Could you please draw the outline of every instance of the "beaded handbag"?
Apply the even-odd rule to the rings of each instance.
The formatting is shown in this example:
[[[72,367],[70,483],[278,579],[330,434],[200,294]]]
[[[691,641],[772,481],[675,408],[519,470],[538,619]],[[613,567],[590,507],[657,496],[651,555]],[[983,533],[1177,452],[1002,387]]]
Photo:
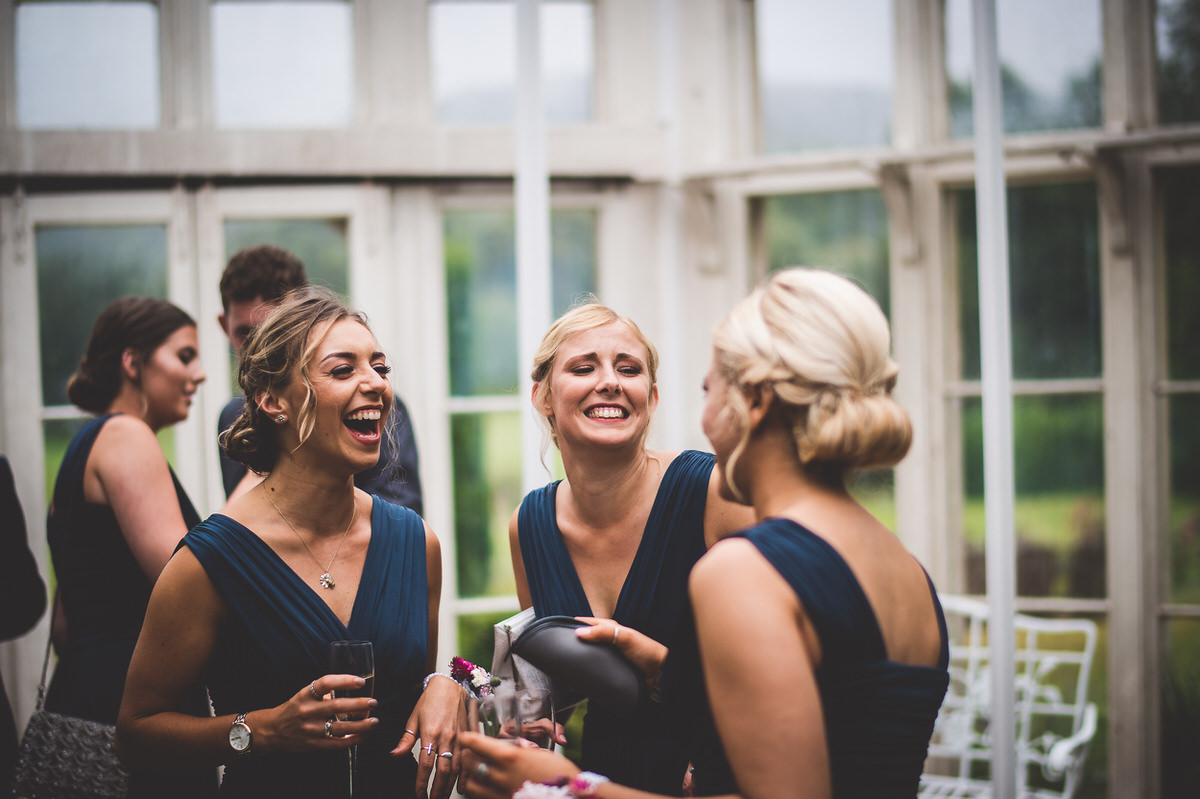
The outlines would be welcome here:
[[[36,710],[32,713],[23,736],[14,775],[12,796],[30,799],[80,799],[92,797],[119,799],[125,796],[129,775],[119,762],[114,751],[115,726],[51,712],[44,710],[46,678],[50,649],[48,642],[38,693]]]

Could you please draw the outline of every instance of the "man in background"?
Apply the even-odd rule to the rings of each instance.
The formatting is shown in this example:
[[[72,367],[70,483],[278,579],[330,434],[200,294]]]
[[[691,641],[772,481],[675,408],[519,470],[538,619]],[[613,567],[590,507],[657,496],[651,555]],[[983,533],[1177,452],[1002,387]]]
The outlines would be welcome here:
[[[309,284],[303,263],[292,253],[275,246],[263,244],[245,248],[234,254],[224,270],[220,284],[223,312],[217,318],[237,357],[247,338],[286,293]],[[355,476],[357,487],[422,514],[422,502],[416,446],[407,408],[399,396],[395,395],[378,462],[374,467]],[[223,485],[227,498],[243,493],[262,479],[220,450]],[[218,432],[228,429],[244,408],[245,398],[237,395],[227,403],[219,417]]]

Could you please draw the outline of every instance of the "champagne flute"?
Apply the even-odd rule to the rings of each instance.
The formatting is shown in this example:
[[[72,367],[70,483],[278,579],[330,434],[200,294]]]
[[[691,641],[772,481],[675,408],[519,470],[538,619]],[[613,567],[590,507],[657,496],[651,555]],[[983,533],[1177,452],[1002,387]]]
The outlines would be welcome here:
[[[360,688],[333,691],[335,698],[352,697],[372,697],[373,693],[375,670],[372,641],[364,640],[344,640],[331,642],[329,652],[329,673],[334,674],[348,674],[364,678],[365,684]],[[348,748],[349,780],[349,796],[354,797],[354,776],[356,764],[357,745]],[[367,714],[355,714],[343,713],[336,716],[341,721],[365,719]]]

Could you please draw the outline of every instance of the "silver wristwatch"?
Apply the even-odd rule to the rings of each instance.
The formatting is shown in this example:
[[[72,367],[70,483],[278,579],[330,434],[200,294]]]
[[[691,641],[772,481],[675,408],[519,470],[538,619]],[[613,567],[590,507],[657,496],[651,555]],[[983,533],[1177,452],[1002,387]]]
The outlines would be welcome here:
[[[246,754],[250,752],[252,744],[252,731],[246,722],[246,713],[241,713],[236,716],[231,726],[228,737],[229,743],[234,752],[238,754]]]

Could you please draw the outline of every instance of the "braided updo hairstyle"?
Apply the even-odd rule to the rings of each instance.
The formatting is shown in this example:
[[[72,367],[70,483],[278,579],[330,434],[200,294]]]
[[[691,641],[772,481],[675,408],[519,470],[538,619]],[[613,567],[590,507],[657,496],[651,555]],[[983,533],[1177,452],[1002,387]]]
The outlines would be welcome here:
[[[70,402],[84,411],[100,414],[106,411],[122,389],[122,358],[126,350],[133,349],[139,356],[141,363],[146,363],[157,348],[178,329],[197,324],[189,314],[166,300],[141,296],[125,296],[111,302],[99,314],[93,325],[85,353],[67,384],[67,396]]]
[[[306,388],[305,397],[296,415],[301,446],[311,434],[316,420],[312,417],[315,393],[306,369],[324,337],[312,337],[312,332],[320,326],[326,331],[335,323],[344,319],[354,319],[369,329],[365,315],[346,307],[336,295],[324,288],[309,286],[289,292],[247,339],[242,349],[238,371],[238,383],[246,399],[245,408],[231,426],[219,436],[220,447],[232,458],[260,474],[273,470],[281,452],[275,423],[258,405],[257,399],[262,393],[280,393],[298,378]]]
[[[734,468],[750,437],[748,398],[767,385],[773,391],[778,412],[790,427],[800,461],[812,478],[840,485],[851,470],[893,466],[903,458],[911,445],[912,429],[908,415],[891,397],[899,369],[890,356],[890,334],[887,319],[871,295],[844,277],[819,269],[791,268],[778,272],[764,285],[738,304],[714,332],[714,364],[728,384],[727,406],[740,421],[741,439],[726,465],[726,481],[739,494],[733,479]]]

